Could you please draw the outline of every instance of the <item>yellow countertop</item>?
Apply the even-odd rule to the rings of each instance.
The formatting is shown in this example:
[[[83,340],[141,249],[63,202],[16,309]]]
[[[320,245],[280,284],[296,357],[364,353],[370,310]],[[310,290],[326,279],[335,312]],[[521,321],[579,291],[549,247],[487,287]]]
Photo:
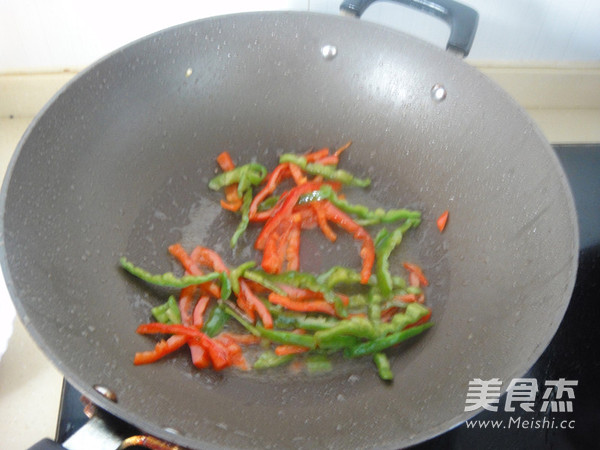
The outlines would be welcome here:
[[[596,65],[584,65],[575,67],[501,66],[483,63],[474,63],[477,67],[507,90],[531,115],[551,143],[567,143],[600,142],[600,67]],[[54,438],[62,381],[62,376],[37,347],[19,320],[15,318],[13,332],[6,351],[0,360],[0,435],[3,442],[0,446],[5,449],[24,449],[46,437]],[[57,90],[73,76],[73,71],[60,73],[0,74],[0,174],[4,174],[7,166],[20,138],[35,115]],[[5,314],[10,308],[8,296],[0,290],[0,313]]]

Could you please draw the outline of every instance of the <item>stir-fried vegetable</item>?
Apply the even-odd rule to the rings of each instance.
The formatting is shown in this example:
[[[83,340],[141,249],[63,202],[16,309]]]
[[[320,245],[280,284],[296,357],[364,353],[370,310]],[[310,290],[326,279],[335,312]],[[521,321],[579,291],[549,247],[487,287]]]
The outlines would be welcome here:
[[[232,247],[238,245],[240,237],[248,230],[260,228],[253,247],[260,252],[259,263],[252,260],[230,268],[217,253],[206,247],[198,246],[189,252],[177,243],[169,247],[169,253],[181,264],[183,273],[179,276],[171,272],[154,274],[122,257],[120,262],[123,269],[144,282],[171,290],[180,288],[179,299],[171,292],[166,303],[155,306],[151,312],[156,321],[140,325],[136,331],[141,334],[171,335],[158,341],[154,349],[136,353],[134,364],[153,363],[187,345],[194,365],[199,368],[213,367],[216,371],[231,366],[244,370],[267,370],[301,360],[309,373],[329,371],[334,366],[330,356],[337,352],[347,358],[371,356],[382,380],[393,380],[392,364],[387,353],[389,349],[430,328],[431,309],[423,305],[428,281],[419,265],[406,262],[400,267],[391,267],[390,258],[406,235],[421,223],[421,212],[408,209],[373,209],[349,202],[341,191],[344,185],[355,189],[370,186],[370,178],[360,178],[337,166],[342,152],[349,147],[349,143],[332,153],[326,148],[299,155],[287,153],[280,157],[278,165],[270,172],[263,165],[253,162],[236,167],[228,152],[221,153],[216,160],[223,172],[210,181],[209,188],[226,192],[221,204],[224,209],[240,216],[240,222],[230,241]],[[360,245],[361,268],[336,265],[318,275],[301,270],[299,256],[303,231],[318,228],[328,240],[335,241],[339,230],[349,233]],[[374,239],[366,227],[380,225],[387,227],[396,222],[390,229],[381,227]],[[246,352],[243,348],[258,344],[257,352]],[[407,274],[408,281],[399,272]],[[237,328],[244,332],[231,332]]]
[[[436,224],[440,232],[443,232],[447,224],[447,223],[449,216],[449,212],[450,211],[446,210],[439,216],[436,222]]]

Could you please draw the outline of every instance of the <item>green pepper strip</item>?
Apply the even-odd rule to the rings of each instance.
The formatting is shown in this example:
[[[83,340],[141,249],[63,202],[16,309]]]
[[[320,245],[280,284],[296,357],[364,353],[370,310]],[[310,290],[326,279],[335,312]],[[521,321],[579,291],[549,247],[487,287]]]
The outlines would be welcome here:
[[[280,312],[275,314],[274,323],[278,328],[301,329],[309,331],[316,331],[330,329],[340,322],[338,319],[322,317],[314,317],[308,316],[305,314]]]
[[[390,321],[386,323],[382,323],[377,326],[377,331],[380,337],[394,332],[402,331],[407,326],[416,322],[429,313],[429,309],[418,303],[409,303],[406,307],[404,313],[398,313],[394,315]]]
[[[341,210],[357,217],[356,222],[362,226],[373,225],[381,223],[388,223],[410,219],[416,221],[420,221],[421,217],[421,212],[417,210],[403,209],[397,209],[385,210],[381,208],[371,210],[366,206],[358,204],[350,204],[347,200],[339,198],[336,193],[330,185],[323,185],[318,191],[314,191],[306,194],[301,197],[298,202],[299,204],[312,202],[313,201],[328,200],[335,206]]]
[[[312,349],[316,348],[314,336],[307,334],[298,334],[293,332],[269,329],[264,328],[261,326],[255,326],[260,336],[273,342],[280,344],[287,344],[298,345]]]
[[[390,233],[388,229],[386,228],[382,228],[377,234],[374,239],[374,244],[376,248],[380,245],[381,242],[389,237]]]
[[[314,339],[318,347],[323,343],[334,341],[338,336],[353,336],[361,338],[372,339],[376,337],[376,330],[372,323],[367,318],[355,316],[355,317],[341,321],[336,325],[328,329],[317,331],[314,335]]]
[[[257,271],[249,270],[244,271],[244,277],[254,282],[259,284],[272,291],[277,293],[277,294],[285,296],[286,294],[278,285],[270,280],[266,277],[266,273]]]
[[[225,309],[222,305],[218,304],[212,309],[208,319],[204,325],[202,331],[210,337],[213,337],[219,333],[223,328],[225,324],[229,318],[229,316]]]
[[[316,292],[322,293],[326,301],[334,305],[336,313],[341,317],[345,317],[347,313],[346,307],[344,306],[341,298],[330,289],[317,281],[317,278],[312,274],[303,272],[289,271],[282,274],[268,274],[264,272],[257,273],[264,279],[272,282],[273,285],[280,283],[286,284],[297,287],[304,288]],[[265,284],[262,284],[266,287],[269,287]],[[253,275],[256,272],[252,271]],[[285,292],[281,295],[286,295]],[[280,292],[282,290],[278,288]]]
[[[413,220],[415,223],[415,227],[419,225],[421,220],[420,215],[421,215],[420,211],[404,209],[392,210],[385,211],[382,209],[376,209],[373,216],[365,219],[357,219],[356,222],[363,227],[383,223],[390,223],[405,219],[408,220]]]
[[[330,352],[335,352],[343,350],[347,348],[353,347],[359,344],[363,340],[355,336],[345,335],[339,335],[327,340],[320,343],[318,348],[325,351]]]
[[[377,368],[380,378],[387,381],[393,381],[393,372],[392,372],[389,360],[386,354],[382,352],[378,352],[373,355],[374,362]]]
[[[392,283],[394,288],[397,289],[407,289],[407,285],[405,279],[399,276],[392,276]]]
[[[381,306],[383,299],[382,295],[378,291],[378,289],[372,288],[368,295],[368,300],[367,311],[369,319],[373,324],[380,324],[381,320]]]
[[[421,288],[417,286],[409,286],[407,287],[406,288],[406,293],[408,294],[412,294],[419,295],[423,292]]]
[[[276,205],[279,200],[280,196],[272,196],[262,201],[258,206],[258,210],[259,212],[266,211],[272,208]]]
[[[226,300],[231,296],[232,290],[231,282],[229,277],[227,273],[225,272],[220,272],[220,276],[219,276],[221,283],[220,289],[221,291],[221,299]]]
[[[308,163],[304,157],[293,154],[282,154],[279,163],[292,163],[297,165],[311,175],[320,175],[327,179],[331,180],[338,181],[344,184],[362,187],[366,187],[370,185],[371,181],[369,178],[361,179],[356,177],[349,172],[342,169],[338,169],[332,165],[325,165],[317,163]]]
[[[221,272],[212,272],[202,276],[186,275],[179,277],[175,276],[172,272],[167,272],[163,274],[153,274],[135,265],[124,257],[120,257],[120,264],[127,272],[148,283],[160,286],[179,288],[183,288],[188,286],[205,283],[216,279],[222,277]]]
[[[253,335],[258,336],[279,344],[290,344],[303,346],[311,349],[315,349],[315,341],[313,336],[307,334],[303,335],[287,331],[268,329],[261,326],[255,326],[251,324],[244,319],[231,308],[226,305],[223,305],[225,312],[236,320]]]
[[[376,247],[376,272],[379,289],[384,297],[388,297],[393,289],[393,278],[389,271],[389,258],[393,250],[401,243],[404,233],[416,223],[411,219],[407,219],[404,224],[386,236],[380,238]]]
[[[271,351],[264,351],[258,358],[253,365],[253,368],[259,370],[277,367],[286,364],[290,362],[294,359],[295,355],[291,354],[287,355],[278,355]]]
[[[230,240],[230,247],[233,248],[235,247],[240,236],[244,233],[248,226],[249,222],[249,213],[250,207],[252,200],[252,190],[248,188],[243,195],[242,205],[240,209],[241,213],[241,218],[237,228]]]
[[[357,294],[349,296],[349,299],[348,308],[352,310],[362,309],[366,307],[368,304],[368,298],[367,294]]]
[[[236,295],[239,294],[240,289],[239,278],[243,277],[246,271],[250,269],[257,264],[253,261],[248,261],[235,268],[230,271],[229,277],[231,284],[231,289]]]
[[[330,269],[316,277],[316,281],[329,289],[333,289],[337,284],[345,284],[360,283],[361,277],[360,273],[352,269],[340,266],[334,266]]]
[[[211,179],[208,185],[209,188],[213,190],[218,190],[234,183],[238,183],[238,193],[242,196],[245,191],[252,185],[258,185],[266,176],[268,172],[266,168],[260,164],[256,163],[250,163],[245,165],[237,167],[232,170],[224,172]]]
[[[155,319],[159,322],[169,324],[181,324],[181,316],[177,300],[172,294],[165,303],[152,308],[151,312]]]
[[[431,322],[427,322],[427,323],[406,329],[402,331],[396,332],[383,337],[372,340],[344,349],[344,356],[350,358],[354,358],[381,352],[385,349],[398,344],[425,331],[433,325]]]

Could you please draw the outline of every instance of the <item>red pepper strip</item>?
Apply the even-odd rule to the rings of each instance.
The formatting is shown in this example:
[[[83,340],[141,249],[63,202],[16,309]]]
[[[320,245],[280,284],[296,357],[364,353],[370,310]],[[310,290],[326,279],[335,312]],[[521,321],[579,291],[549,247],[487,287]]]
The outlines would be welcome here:
[[[208,352],[199,344],[190,339],[188,342],[189,345],[192,362],[196,368],[201,369],[210,367],[211,361]]]
[[[315,213],[319,227],[326,238],[332,242],[336,242],[337,236],[333,230],[332,230],[327,221],[327,214],[323,207],[323,201],[313,202],[311,204]]]
[[[277,228],[268,238],[263,251],[263,255],[261,263],[261,267],[268,273],[280,273],[282,269],[285,256],[286,245],[286,241],[293,224],[290,220],[279,223]]]
[[[287,271],[298,271],[300,264],[300,257],[299,253],[300,249],[301,223],[299,219],[294,224],[289,234],[288,239],[286,251]]]
[[[278,286],[286,293],[286,296],[295,301],[299,301],[319,299],[323,299],[323,294],[319,292],[315,292],[310,290],[292,286],[282,284]]]
[[[179,335],[174,335],[165,340],[163,339],[156,344],[154,350],[135,353],[134,364],[139,365],[153,363],[157,361],[180,348],[187,343],[187,337]]]
[[[221,208],[234,212],[238,211],[241,207],[243,203],[241,199],[239,202],[232,202],[230,203],[222,199],[220,201]],[[225,190],[231,187],[233,186],[226,186]],[[237,187],[235,187],[236,192],[237,194]]]
[[[409,276],[412,272],[413,273],[418,277],[419,281],[422,285],[426,286],[430,285],[422,270],[419,266],[413,263],[404,262],[403,265],[405,269],[409,272]]]
[[[182,289],[180,295],[178,303],[181,317],[182,324],[187,325],[193,325],[193,312],[194,306],[193,304],[197,287],[198,286],[189,286]]]
[[[330,151],[329,148],[323,148],[318,150],[304,154],[303,156],[307,162],[315,162],[319,160],[328,156]]]
[[[239,293],[238,293],[236,302],[238,306],[241,310],[245,312],[249,319],[253,322],[255,321],[255,312],[251,305],[249,300],[246,297],[244,290],[240,289]]]
[[[223,344],[216,340],[204,335],[206,338],[193,338],[194,343],[199,343],[204,349],[207,352],[213,367],[215,370],[219,371],[232,364],[232,362],[229,356],[229,351]]]
[[[327,155],[315,161],[316,162],[322,165],[337,165],[339,162],[339,157],[342,152],[349,148],[353,141],[349,141],[341,147],[335,151],[333,155]]]
[[[319,312],[333,316],[337,316],[333,305],[324,300],[300,301],[295,301],[285,296],[272,292],[269,296],[269,301],[274,304],[280,305],[289,310],[300,312]]]
[[[396,296],[395,299],[405,303],[410,303],[417,302],[418,300],[418,296],[415,294],[404,294],[402,295]]]
[[[396,306],[393,306],[381,311],[381,322],[389,322],[394,315],[398,312],[399,312],[400,308]]]
[[[229,275],[229,270],[219,255],[214,251],[210,249],[200,246],[195,247],[190,256],[192,260],[198,264],[200,264],[210,268],[215,271],[220,272],[224,272]]]
[[[192,362],[197,368],[206,368],[210,366],[210,359],[208,354],[202,346],[192,340],[188,341]],[[190,324],[200,330],[202,328],[204,321],[203,315],[206,309],[210,296],[202,296],[197,302],[192,315],[192,321]],[[183,316],[182,315],[182,321],[184,325],[189,325],[183,321]]]
[[[225,332],[221,332],[219,336],[226,336],[239,344],[244,345],[251,345],[258,344],[262,341],[261,337],[250,334],[241,334]]]
[[[276,355],[281,356],[296,354],[302,353],[306,352],[310,350],[309,348],[297,345],[289,344],[283,344],[275,347],[274,351]]]
[[[409,272],[409,278],[408,276],[409,285],[415,287],[420,287],[421,285],[421,281],[419,276],[414,272]]]
[[[439,216],[436,222],[437,227],[441,233],[445,229],[449,216],[449,212],[450,211],[446,210]]]
[[[297,185],[300,185],[305,183],[308,181],[307,177],[303,173],[301,168],[295,164],[290,163],[289,166],[290,172],[294,181]]]
[[[210,296],[201,296],[195,305],[193,312],[193,325],[197,327],[198,329],[202,329],[204,322],[204,314],[206,310],[208,304],[210,300]]]
[[[222,153],[217,156],[216,160],[219,165],[223,171],[230,171],[234,169],[235,169],[235,165],[230,154],[226,151],[223,151]]]
[[[201,275],[201,271],[180,244],[176,243],[168,247],[168,251],[173,256],[180,261],[186,271],[193,275]]]
[[[271,233],[276,230],[280,223],[290,216],[295,206],[299,199],[303,194],[317,190],[321,187],[322,183],[308,182],[301,185],[297,186],[290,190],[279,210],[266,222],[255,243],[255,248],[259,250],[263,250],[268,239]]]
[[[148,323],[139,325],[136,331],[139,334],[156,334],[160,333],[165,334],[181,335],[193,338],[198,338],[209,337],[193,326],[189,326],[180,324],[166,324],[158,322]]]
[[[203,273],[187,252],[185,250],[178,242],[168,247],[168,251],[181,263],[186,271],[193,275],[201,276]],[[218,285],[213,282],[205,283],[200,286],[209,293],[215,297],[220,298],[220,289]]]
[[[256,212],[253,216],[249,216],[249,220],[252,222],[265,222],[279,210],[285,199],[287,195],[287,191],[282,193],[277,202],[273,207],[269,209],[264,211]]]
[[[226,334],[221,334],[214,339],[214,341],[221,343],[226,350],[228,354],[228,359],[230,362],[230,364],[243,370],[249,370],[249,367],[243,355],[243,351],[237,342],[236,342]]]
[[[273,320],[271,315],[269,311],[265,305],[251,290],[244,280],[240,280],[240,287],[241,291],[248,302],[253,311],[256,311],[262,322],[264,327],[268,329],[273,328]]]
[[[233,184],[225,187],[225,192],[227,201],[221,200],[221,206],[225,209],[227,209],[231,211],[235,211],[239,210],[242,204],[242,198],[239,197],[238,190],[238,183]],[[223,171],[230,171],[236,168],[230,155],[227,151],[223,152],[217,156],[217,162]]]
[[[298,205],[294,209],[294,213],[298,215],[301,225],[301,229],[312,229],[318,226],[316,215],[311,203],[306,204]]]
[[[285,260],[294,267],[294,263],[299,267],[299,255],[301,215],[295,213],[282,221],[268,239],[263,252],[263,257],[261,263],[262,268],[269,273],[279,273],[283,271],[283,265]],[[296,229],[298,234],[297,239],[293,236]]]
[[[329,155],[316,161],[315,162],[322,165],[337,165],[339,162],[339,157],[335,155]]]
[[[266,184],[261,191],[258,192],[254,197],[251,203],[249,211],[249,216],[250,220],[255,220],[259,206],[268,196],[272,194],[283,179],[290,176],[289,163],[282,163],[275,167],[275,168],[269,175]]]
[[[220,370],[230,364],[226,349],[220,344],[193,326],[188,326],[177,324],[166,324],[154,322],[138,326],[137,333],[142,334],[154,334],[159,333],[166,334],[183,335],[188,337],[190,344],[199,344],[208,352],[211,361],[215,370]]]
[[[369,233],[355,222],[346,214],[327,201],[323,206],[326,212],[327,218],[338,225],[343,229],[353,235],[354,239],[362,241],[360,255],[362,260],[361,277],[360,283],[364,284],[368,283],[375,260],[375,249],[373,241]]]
[[[404,329],[407,329],[424,324],[424,323],[428,322],[431,316],[431,310],[429,310],[429,312],[424,316],[415,322],[411,324],[406,326]]]

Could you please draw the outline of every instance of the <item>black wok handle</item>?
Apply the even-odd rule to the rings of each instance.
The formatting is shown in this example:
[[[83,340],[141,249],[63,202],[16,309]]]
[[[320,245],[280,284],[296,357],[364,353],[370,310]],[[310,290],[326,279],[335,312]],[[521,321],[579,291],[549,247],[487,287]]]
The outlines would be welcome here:
[[[452,0],[386,0],[397,2],[413,8],[418,9],[443,20],[450,26],[450,34],[446,49],[460,54],[464,57],[467,56],[471,48],[477,28],[479,15],[475,10],[467,6]],[[346,0],[340,5],[340,10],[344,13],[360,18],[369,6],[379,0]]]

